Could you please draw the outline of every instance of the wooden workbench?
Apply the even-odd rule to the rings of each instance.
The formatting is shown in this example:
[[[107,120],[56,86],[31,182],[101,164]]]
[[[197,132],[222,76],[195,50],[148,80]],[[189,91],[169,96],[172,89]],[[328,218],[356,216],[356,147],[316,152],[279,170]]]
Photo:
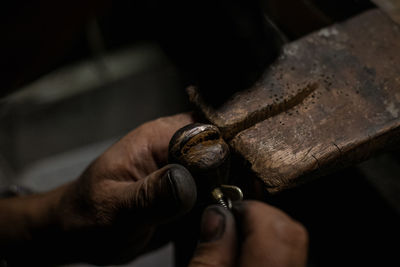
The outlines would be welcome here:
[[[280,57],[271,67],[266,70],[262,78],[252,87],[234,95],[222,105],[216,108],[204,102],[197,89],[193,87],[187,89],[191,100],[208,121],[219,127],[233,150],[249,167],[249,171],[261,180],[269,193],[276,193],[299,185],[320,176],[348,165],[357,163],[383,150],[396,147],[400,140],[400,27],[376,8],[342,23],[315,32],[285,46]]]

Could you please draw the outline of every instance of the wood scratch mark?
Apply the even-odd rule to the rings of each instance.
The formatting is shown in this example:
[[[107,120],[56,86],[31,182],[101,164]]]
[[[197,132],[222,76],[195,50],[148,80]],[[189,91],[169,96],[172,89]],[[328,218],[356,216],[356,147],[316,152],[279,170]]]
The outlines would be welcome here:
[[[302,161],[308,156],[312,149],[312,147],[311,147],[302,158],[300,161]]]
[[[339,152],[339,156],[341,157],[343,153],[342,152],[342,151],[338,145],[334,142],[331,143],[337,148]]]
[[[312,154],[311,156],[315,159],[317,163],[318,169],[320,169],[320,164],[318,159]]]

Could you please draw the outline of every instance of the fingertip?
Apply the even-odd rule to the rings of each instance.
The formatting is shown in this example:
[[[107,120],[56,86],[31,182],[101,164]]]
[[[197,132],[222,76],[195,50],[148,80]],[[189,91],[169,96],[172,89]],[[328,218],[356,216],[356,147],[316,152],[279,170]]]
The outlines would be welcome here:
[[[201,221],[200,241],[196,249],[193,257],[189,266],[194,267],[216,266],[227,267],[235,266],[237,258],[236,256],[237,246],[237,238],[235,222],[230,211],[218,205],[213,205],[206,208],[203,213]]]
[[[197,198],[197,190],[195,182],[191,174],[186,168],[181,165],[175,164],[166,165],[168,169],[164,176],[171,190],[172,196],[174,197],[177,204],[179,208],[181,213],[186,213],[192,209],[196,202]]]
[[[206,208],[203,213],[201,221],[200,242],[208,242],[215,241],[221,238],[225,233],[227,226],[228,222],[233,219],[231,213],[224,208],[218,205],[211,205]]]

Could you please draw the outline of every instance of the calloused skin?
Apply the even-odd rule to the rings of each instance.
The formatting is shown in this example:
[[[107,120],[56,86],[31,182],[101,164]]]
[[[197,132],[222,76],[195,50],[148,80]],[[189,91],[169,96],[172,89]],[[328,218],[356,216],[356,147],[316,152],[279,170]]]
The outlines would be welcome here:
[[[146,123],[132,131],[112,146],[91,164],[78,179],[50,192],[23,197],[18,197],[0,200],[0,257],[8,260],[10,266],[32,266],[37,263],[42,266],[75,262],[86,262],[101,265],[124,263],[171,240],[174,234],[180,234],[172,230],[175,223],[192,209],[196,200],[196,185],[190,173],[181,165],[167,165],[168,145],[173,134],[180,128],[194,121],[191,114],[179,114],[174,116],[162,118]],[[216,206],[206,209],[201,224],[201,240],[190,266],[234,266],[239,262],[239,266],[305,266],[307,250],[307,235],[305,229],[282,212],[263,203],[252,201],[246,201],[235,206],[233,214]],[[159,229],[169,229],[169,224],[171,231],[164,231]],[[222,219],[223,227],[219,223]]]

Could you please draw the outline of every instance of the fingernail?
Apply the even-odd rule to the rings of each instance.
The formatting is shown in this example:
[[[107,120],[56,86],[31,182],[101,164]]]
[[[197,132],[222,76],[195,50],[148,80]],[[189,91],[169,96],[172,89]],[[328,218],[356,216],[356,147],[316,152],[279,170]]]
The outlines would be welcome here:
[[[183,166],[175,164],[171,164],[166,172],[163,178],[166,182],[174,200],[178,208],[184,212],[186,212],[193,207],[197,197],[197,191],[196,186],[194,180],[191,175]]]
[[[202,218],[201,225],[200,242],[208,242],[215,241],[221,238],[225,232],[226,218],[224,213],[220,207],[215,206],[211,206],[204,211]]]

